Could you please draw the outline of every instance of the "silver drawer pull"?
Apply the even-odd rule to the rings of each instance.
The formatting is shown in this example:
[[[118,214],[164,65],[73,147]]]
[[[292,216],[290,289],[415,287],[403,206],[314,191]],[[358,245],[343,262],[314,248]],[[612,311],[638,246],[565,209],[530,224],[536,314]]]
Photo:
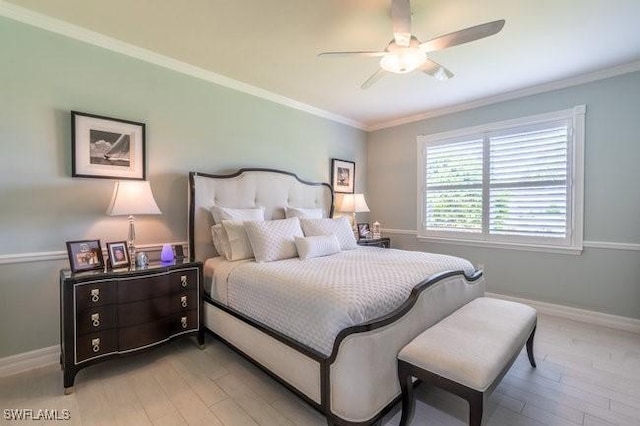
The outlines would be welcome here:
[[[95,313],[91,315],[92,326],[97,327],[100,325],[100,317],[99,313]]]
[[[181,286],[184,287],[182,288],[187,287],[188,281],[187,282],[187,277],[186,275],[182,275],[181,278]]]
[[[90,295],[91,293],[91,301],[95,303],[99,301],[100,294],[100,290],[98,289],[92,289]]]
[[[181,322],[182,328],[187,328],[187,318],[186,316],[181,318]]]
[[[188,305],[187,300],[187,296],[182,296],[181,299],[181,304],[183,308],[186,308]]]
[[[92,339],[92,348],[93,352],[99,352],[100,350],[100,338],[94,338],[96,339]]]

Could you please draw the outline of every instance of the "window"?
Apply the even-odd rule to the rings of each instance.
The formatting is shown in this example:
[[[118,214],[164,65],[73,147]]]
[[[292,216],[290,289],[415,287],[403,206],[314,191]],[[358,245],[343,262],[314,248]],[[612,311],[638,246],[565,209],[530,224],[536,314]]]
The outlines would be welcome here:
[[[582,243],[583,151],[585,106],[579,106],[572,109],[434,135],[418,137],[419,177],[418,210],[418,237],[470,244],[581,252]]]

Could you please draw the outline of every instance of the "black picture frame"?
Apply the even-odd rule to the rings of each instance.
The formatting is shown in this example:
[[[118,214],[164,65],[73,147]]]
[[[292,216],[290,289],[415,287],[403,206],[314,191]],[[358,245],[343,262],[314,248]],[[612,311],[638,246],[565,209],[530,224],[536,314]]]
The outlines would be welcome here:
[[[129,180],[146,180],[146,124],[137,122],[75,111],[71,111],[72,149],[72,177]]]
[[[351,194],[355,193],[355,162],[333,158],[332,161],[331,166],[332,186],[335,193],[347,193]]]
[[[69,257],[70,267],[72,272],[80,272],[93,270],[104,269],[105,265],[101,247],[100,240],[78,240],[76,241],[70,241],[66,242],[68,257]]]
[[[175,244],[173,247],[176,261],[177,260],[184,260],[185,257],[183,247],[181,244]]]
[[[107,242],[106,245],[110,264],[112,268],[118,268],[127,267],[130,265],[131,259],[129,259],[128,245],[126,241],[119,241],[115,242]]]
[[[357,223],[358,239],[363,239],[367,238],[367,237],[370,232],[370,227],[369,223]]]

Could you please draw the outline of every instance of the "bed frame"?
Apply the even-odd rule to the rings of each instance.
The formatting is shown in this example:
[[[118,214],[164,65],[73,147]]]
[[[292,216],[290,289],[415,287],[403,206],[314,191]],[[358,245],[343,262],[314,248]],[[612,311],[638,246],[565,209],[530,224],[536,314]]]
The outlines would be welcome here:
[[[331,354],[327,356],[286,336],[281,333],[205,296],[204,321],[208,330],[287,387],[324,415],[329,425],[368,425],[378,422],[400,398],[400,387],[397,379],[396,358],[398,351],[420,333],[471,300],[484,294],[484,281],[481,270],[468,277],[461,271],[449,271],[429,277],[414,287],[408,300],[394,311],[381,318],[342,330],[336,338]],[[213,223],[209,210],[212,205],[240,208],[264,206],[266,219],[284,218],[284,207],[322,208],[326,217],[332,217],[334,194],[329,184],[303,181],[292,173],[278,170],[258,168],[245,168],[231,174],[217,175],[195,172],[189,173],[189,255],[192,260],[205,260],[216,255],[211,240],[210,228]]]

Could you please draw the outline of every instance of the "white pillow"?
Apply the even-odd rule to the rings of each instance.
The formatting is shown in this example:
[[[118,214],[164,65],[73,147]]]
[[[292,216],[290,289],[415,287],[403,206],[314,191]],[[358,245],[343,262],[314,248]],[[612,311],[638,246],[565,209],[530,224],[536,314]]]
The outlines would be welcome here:
[[[244,221],[239,221],[223,220],[222,225],[228,238],[229,249],[227,257],[227,260],[234,261],[244,259],[252,258],[255,256],[247,234]]]
[[[245,222],[245,228],[253,250],[257,262],[267,262],[295,257],[297,256],[297,252],[295,242],[295,237],[304,237],[301,227],[299,219],[295,217],[287,219],[264,221],[257,221]]]
[[[218,224],[211,227],[212,238],[214,246],[219,255],[225,257],[223,258],[229,259],[230,255],[230,251],[229,240],[227,235],[224,229],[222,224]]]
[[[285,207],[285,217],[288,218],[294,217],[305,218],[316,218],[318,219],[323,218],[323,209],[319,208],[301,208]]]
[[[300,219],[301,225],[305,236],[314,236],[335,234],[340,244],[342,250],[349,250],[358,248],[357,242],[354,235],[351,225],[347,217],[344,216],[336,219],[327,218],[319,219],[308,219],[304,218]]]
[[[298,237],[295,238],[295,242],[299,257],[303,260],[324,256],[332,255],[341,251],[340,244],[335,234],[324,235],[305,237],[302,238]]]
[[[231,208],[216,206],[210,208],[215,224],[221,224],[223,220],[245,221],[264,220],[264,207],[250,208]]]

